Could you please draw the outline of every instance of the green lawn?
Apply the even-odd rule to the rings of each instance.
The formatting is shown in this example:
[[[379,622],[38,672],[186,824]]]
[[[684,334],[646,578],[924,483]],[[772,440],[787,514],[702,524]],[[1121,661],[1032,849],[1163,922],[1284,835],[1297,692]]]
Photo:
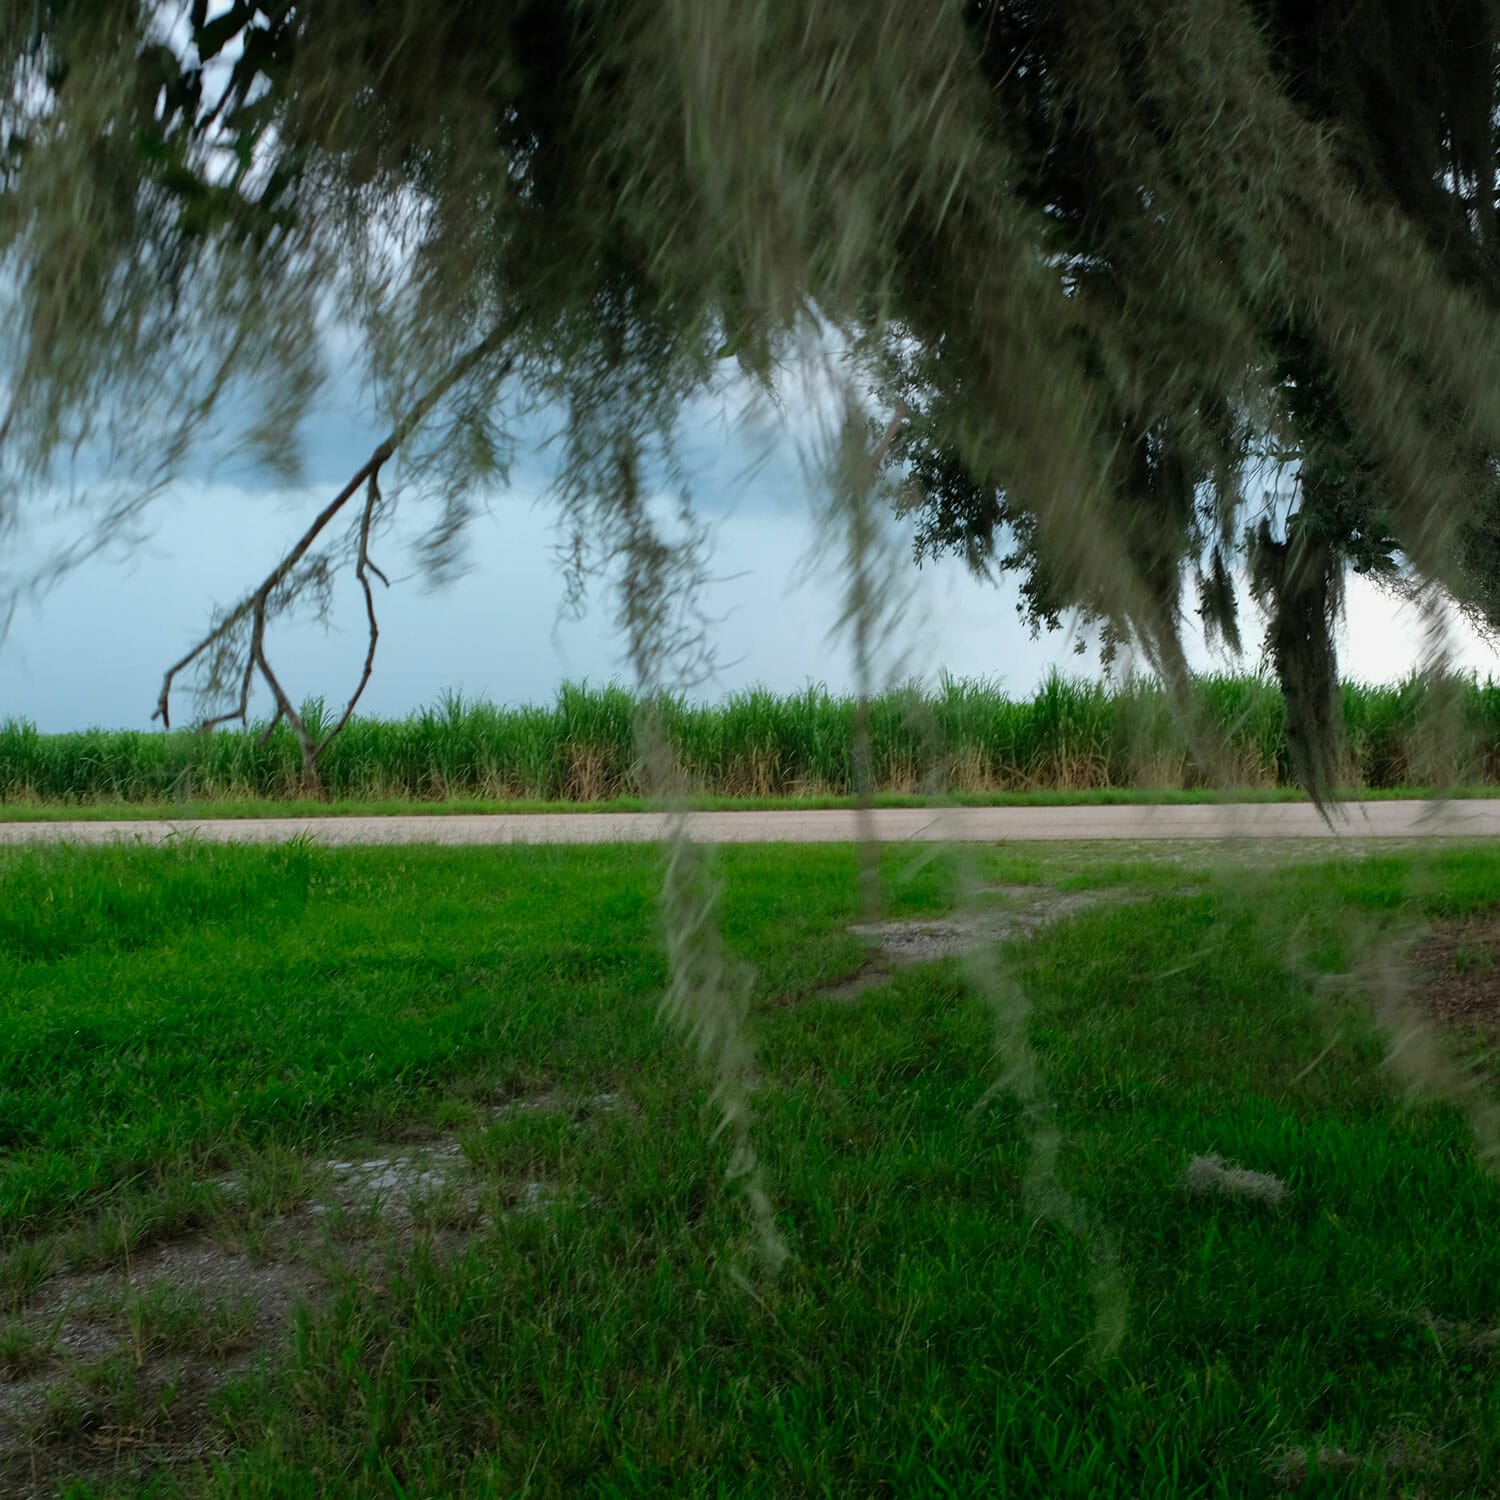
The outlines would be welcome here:
[[[1456,1107],[1411,1098],[1388,1069],[1359,984],[1323,987],[1388,932],[1487,909],[1500,893],[1500,850],[1434,846],[1393,856],[1228,868],[1063,846],[979,854],[996,908],[1093,891],[1100,899],[998,950],[1031,1009],[1025,1030],[1043,1081],[1025,1108],[1002,1086],[993,1010],[955,957],[904,968],[850,1000],[821,994],[860,971],[858,852],[842,846],[723,850],[723,926],[732,952],[753,966],[754,1138],[791,1259],[775,1278],[758,1263],[705,1075],[656,1011],[666,972],[656,924],[659,854],[650,848],[329,849],[290,846],[0,850],[0,981],[0,1439],[7,1381],[47,1385],[0,1464],[0,1491],[155,1496],[829,1495],[1248,1496],[1277,1493],[1488,1495],[1500,1486],[1500,1197]],[[317,1273],[325,1289],[282,1335],[249,1340],[232,1307],[115,1300],[97,1318],[134,1331],[121,1354],[49,1343],[35,1316],[53,1278],[107,1275],[189,1242]],[[453,1138],[474,1172],[479,1206],[437,1196],[406,1220],[301,1212],[337,1158]],[[888,848],[879,857],[885,904],[899,918],[947,911],[958,879],[946,856]],[[1280,1204],[1186,1192],[1189,1161],[1212,1154],[1277,1177],[1289,1190]],[[195,1341],[242,1353],[218,1389],[159,1388],[164,1359]],[[1027,1183],[1051,1127],[1060,1133],[1054,1178]],[[1118,1346],[1100,1345],[1100,1311],[1125,1314]]]

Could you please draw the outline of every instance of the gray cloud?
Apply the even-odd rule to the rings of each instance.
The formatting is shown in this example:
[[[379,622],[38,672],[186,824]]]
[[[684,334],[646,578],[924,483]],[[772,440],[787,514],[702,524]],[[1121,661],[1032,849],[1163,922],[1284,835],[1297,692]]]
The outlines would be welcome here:
[[[34,604],[23,605],[0,647],[0,717],[25,716],[47,730],[148,724],[163,667],[197,637],[216,605],[230,602],[264,574],[306,521],[368,456],[379,429],[358,417],[357,387],[333,385],[325,408],[308,419],[307,487],[288,491],[253,471],[188,476],[154,507],[146,540],[106,550]],[[416,546],[430,511],[408,496],[377,554],[397,583],[382,600],[382,648],[363,712],[403,715],[452,688],[500,702],[549,700],[563,677],[607,680],[623,670],[606,587],[578,622],[558,619],[564,586],[554,557],[556,517],[542,499],[548,477],[545,459],[533,452],[517,465],[511,490],[490,495],[467,540],[468,572],[443,588],[427,588],[416,570]],[[838,613],[837,586],[803,566],[813,542],[811,497],[798,452],[768,417],[738,425],[734,404],[695,412],[685,449],[697,498],[715,528],[714,583],[703,603],[715,618],[720,672],[707,694],[761,683],[783,692],[819,681],[841,690],[851,685],[849,654],[830,635]],[[939,672],[1000,678],[1011,692],[1028,693],[1049,668],[1092,673],[1093,658],[1075,656],[1062,636],[1033,642],[1015,614],[1015,592],[978,583],[951,561],[917,572],[917,605],[902,641],[910,649],[904,668],[933,680]],[[337,599],[331,630],[307,620],[280,626],[273,641],[291,693],[341,699],[357,677],[364,644],[358,600],[349,586]],[[1355,579],[1344,656],[1347,675],[1386,681],[1410,668],[1420,654],[1420,622]],[[1487,672],[1494,654],[1459,628],[1460,662]],[[792,413],[792,422],[807,431],[817,414]],[[1200,666],[1211,662],[1200,641],[1190,651]],[[53,544],[66,535],[65,523],[45,533]]]

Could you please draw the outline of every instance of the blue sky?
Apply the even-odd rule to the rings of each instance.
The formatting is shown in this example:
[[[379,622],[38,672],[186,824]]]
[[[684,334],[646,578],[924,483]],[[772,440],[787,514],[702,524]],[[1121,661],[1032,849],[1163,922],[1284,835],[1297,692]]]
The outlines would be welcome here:
[[[0,648],[0,718],[25,717],[49,732],[90,726],[148,727],[163,668],[196,638],[216,605],[230,602],[265,573],[286,545],[367,456],[376,433],[330,407],[309,422],[305,483],[287,490],[246,469],[182,482],[155,504],[143,537],[91,559],[39,600],[21,605]],[[546,701],[566,678],[599,681],[626,676],[606,590],[598,591],[581,621],[564,620],[555,515],[546,505],[544,468],[532,457],[517,464],[510,489],[490,494],[466,541],[467,572],[441,588],[428,587],[417,570],[414,545],[424,521],[422,506],[407,502],[376,552],[395,584],[381,599],[381,651],[360,711],[393,717],[430,704],[449,688],[498,702]],[[833,634],[838,592],[825,573],[809,572],[812,498],[792,434],[766,418],[747,426],[706,410],[689,435],[697,498],[715,526],[714,583],[705,596],[721,668],[704,697],[759,683],[784,692],[818,681],[840,690],[853,682],[849,653]],[[902,636],[907,656],[886,669],[936,680],[940,672],[1001,680],[1012,693],[1028,693],[1051,667],[1094,675],[1096,657],[1075,655],[1065,634],[1034,641],[1015,613],[1015,590],[974,580],[954,561],[914,569],[917,595]],[[295,698],[318,692],[340,702],[356,679],[365,644],[359,600],[351,585],[338,596],[331,629],[311,621],[279,627],[272,657]],[[1412,667],[1422,650],[1420,621],[1356,579],[1352,585],[1343,655],[1346,676],[1388,681]],[[1492,651],[1460,626],[1456,633],[1458,661],[1485,674],[1500,665]],[[1212,663],[1199,642],[1190,651],[1199,666]],[[1253,613],[1246,618],[1246,640],[1259,636]]]

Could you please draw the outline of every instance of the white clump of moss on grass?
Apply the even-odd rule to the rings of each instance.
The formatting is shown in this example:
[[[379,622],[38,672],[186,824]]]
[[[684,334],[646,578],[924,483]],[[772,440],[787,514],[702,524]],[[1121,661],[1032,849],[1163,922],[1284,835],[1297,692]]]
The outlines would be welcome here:
[[[1288,1189],[1282,1181],[1273,1175],[1240,1167],[1215,1154],[1195,1156],[1189,1163],[1183,1183],[1189,1192],[1201,1195],[1218,1194],[1277,1205],[1287,1197]]]

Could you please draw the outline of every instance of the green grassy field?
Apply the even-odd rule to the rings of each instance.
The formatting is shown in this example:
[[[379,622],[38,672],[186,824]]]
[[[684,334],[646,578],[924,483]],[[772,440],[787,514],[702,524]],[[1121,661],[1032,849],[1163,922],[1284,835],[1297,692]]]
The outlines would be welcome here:
[[[1255,677],[1211,676],[1195,683],[1196,742],[1191,746],[1162,689],[1145,680],[1118,688],[1052,676],[1029,698],[1011,698],[991,683],[949,680],[931,694],[907,688],[882,694],[869,704],[870,766],[875,791],[908,796],[954,789],[972,795],[1201,790],[1220,785],[1269,792],[1292,784],[1283,701],[1276,686]],[[505,709],[448,695],[438,706],[398,721],[355,719],[319,762],[326,796],[336,803],[588,804],[638,798],[646,792],[634,740],[636,701],[623,688],[564,685],[552,705]],[[0,722],[0,808],[142,804],[159,807],[276,801],[300,795],[300,758],[290,730],[150,733],[102,730],[45,736],[23,721]],[[674,701],[665,717],[688,783],[705,799],[819,799],[853,794],[856,707],[854,699],[813,687],[799,694],[746,691],[709,705]],[[1429,685],[1415,679],[1391,686],[1344,685],[1344,781],[1355,789],[1500,783],[1500,685],[1462,678]],[[314,727],[329,720],[323,705],[313,702],[303,712]]]
[[[842,847],[725,849],[722,924],[732,952],[754,968],[749,1017],[759,1077],[754,1138],[791,1259],[774,1279],[757,1262],[704,1075],[656,1011],[666,971],[655,919],[659,855],[647,848],[327,849],[290,846],[1,851],[0,973],[8,1003],[0,1060],[0,1492],[101,1496],[884,1495],[1026,1496],[1489,1495],[1500,1485],[1500,1191],[1479,1165],[1464,1112],[1405,1091],[1358,982],[1326,986],[1390,936],[1488,912],[1500,890],[1500,852],[1481,846],[1235,868],[1093,846],[981,853],[986,918],[1051,908],[1056,921],[1011,935],[996,950],[1032,1008],[1025,1028],[1046,1092],[1005,1089],[993,1015],[967,965],[952,956],[878,972],[858,936],[857,851]],[[879,876],[891,917],[929,919],[953,905],[957,875],[946,856],[883,850]],[[1193,1158],[1217,1156],[1279,1180],[1283,1200],[1193,1194],[1185,1184]],[[350,1164],[448,1163],[452,1181],[409,1175],[384,1198],[348,1194]],[[1494,1099],[1490,1060],[1466,1033],[1443,1033],[1434,1057],[1459,1056],[1478,1105]],[[1454,975],[1486,971],[1488,948],[1455,948]],[[1117,1348],[1096,1338],[1101,1309],[1125,1314]],[[1059,1132],[1055,1179],[1034,1180],[1052,1126]],[[307,1298],[301,1313],[278,1304],[272,1282]]]

